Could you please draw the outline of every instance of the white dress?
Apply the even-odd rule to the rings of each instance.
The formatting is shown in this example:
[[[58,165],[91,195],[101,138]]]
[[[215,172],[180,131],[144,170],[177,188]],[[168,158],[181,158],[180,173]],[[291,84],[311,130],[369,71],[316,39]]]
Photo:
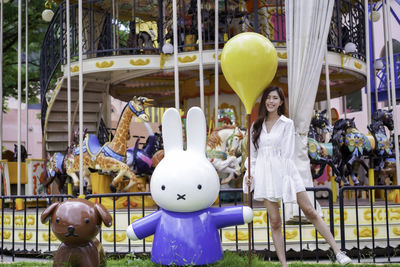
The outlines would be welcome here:
[[[251,176],[253,177],[252,190],[254,189],[254,199],[260,201],[267,199],[273,202],[277,202],[281,200],[286,203],[297,203],[296,193],[305,191],[305,187],[301,177],[292,159],[294,151],[294,145],[295,133],[293,120],[281,115],[271,129],[270,133],[267,132],[265,123],[262,124],[262,130],[259,137],[257,151],[252,141],[250,142],[251,156]],[[243,178],[243,190],[247,194],[248,188]],[[249,174],[246,172],[245,177]]]

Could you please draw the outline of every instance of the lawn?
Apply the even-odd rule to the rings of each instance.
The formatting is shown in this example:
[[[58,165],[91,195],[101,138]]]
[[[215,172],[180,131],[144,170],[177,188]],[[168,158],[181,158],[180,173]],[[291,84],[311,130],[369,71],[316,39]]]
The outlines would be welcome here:
[[[152,267],[161,266],[151,262],[150,259],[144,259],[131,257],[127,257],[120,259],[110,259],[106,262],[108,267],[132,266],[139,267]],[[213,264],[207,266],[214,267],[243,267],[248,266],[248,262],[247,257],[237,255],[237,254],[227,252],[225,255],[224,259],[214,264]],[[52,266],[52,262],[31,262],[25,261],[27,262],[4,263],[0,263],[0,266],[19,266],[23,267],[46,266]],[[291,267],[326,267],[330,266],[333,267],[337,267],[342,266],[335,263],[325,264],[309,263],[293,262],[288,265]],[[256,257],[253,257],[252,264],[253,267],[278,267],[282,265],[276,262],[267,262],[260,259]],[[400,264],[368,264],[365,263],[361,264],[355,264],[347,265],[348,267],[355,266],[371,267],[374,266],[400,267]]]

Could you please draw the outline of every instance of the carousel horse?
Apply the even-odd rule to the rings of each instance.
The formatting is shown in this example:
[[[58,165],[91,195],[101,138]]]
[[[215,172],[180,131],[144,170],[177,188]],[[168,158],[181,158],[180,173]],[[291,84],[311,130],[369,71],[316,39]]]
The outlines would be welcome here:
[[[48,154],[45,160],[45,174],[46,178],[44,184],[43,182],[43,187],[46,188],[53,182],[55,181],[56,182],[58,187],[58,191],[62,194],[66,194],[65,186],[68,176],[66,173],[65,164],[67,152],[65,154],[57,152],[51,156]]]
[[[154,169],[152,166],[152,157],[156,151],[160,150],[160,140],[157,139],[155,134],[152,130],[148,123],[145,123],[145,126],[148,132],[148,137],[145,146],[141,149],[139,149],[139,144],[140,138],[138,138],[136,142],[134,147],[128,148],[127,153],[127,163],[129,167],[133,170],[135,174],[140,175],[151,175]]]
[[[241,160],[241,156],[238,155],[239,151],[240,144],[244,136],[242,132],[238,127],[230,125],[224,125],[213,130],[208,139],[206,151],[207,157],[211,162],[215,168],[222,179],[220,184],[227,184],[236,177],[234,176],[239,176],[241,172],[240,164]]]
[[[28,156],[28,154],[24,145],[20,145],[21,151],[21,162],[25,162],[25,161]],[[14,161],[17,161],[18,155],[18,147],[15,143],[14,145]]]
[[[379,172],[381,170],[387,165],[391,165],[394,157],[393,148],[393,144],[390,139],[386,134],[385,125],[389,131],[393,131],[394,125],[392,114],[392,110],[384,110],[378,109],[373,113],[372,118],[371,124],[367,126],[370,133],[373,137],[374,142],[372,142],[371,149],[368,149],[367,151],[369,155],[373,160],[375,168],[375,170]]]
[[[57,152],[50,156],[49,154],[46,156],[44,164],[45,169],[43,187],[46,188],[53,182],[56,181],[58,188],[59,192],[63,194],[66,193],[65,186],[68,176],[66,172],[66,168],[65,165],[68,154],[72,153],[73,149],[79,145],[79,128],[72,133],[70,145],[66,150],[65,154]],[[86,193],[91,193],[91,186],[89,183]],[[83,135],[85,136],[87,132],[87,128],[84,128]]]
[[[149,121],[149,117],[144,110],[148,103],[148,102],[152,100],[145,97],[135,97],[130,101],[129,101],[122,112],[114,137],[110,142],[101,146],[96,136],[94,135],[86,135],[83,146],[83,160],[84,176],[89,178],[90,170],[100,171],[106,173],[116,174],[111,183],[110,188],[112,192],[121,191],[128,191],[138,180],[133,172],[126,163],[127,139],[130,123],[133,115],[135,115],[144,121]],[[76,147],[72,153],[68,154],[66,164],[66,172],[73,180],[75,191],[79,186],[79,179],[77,175],[79,172],[79,165],[80,147]],[[121,189],[121,182],[126,179],[130,179],[128,185]]]
[[[327,111],[326,109],[322,111],[315,111],[310,124],[308,136],[310,138],[312,138],[319,142],[323,142],[325,141],[324,134],[332,132],[333,127],[331,125],[328,119],[325,115]]]
[[[370,133],[366,135],[356,129],[355,125],[346,128],[345,132],[342,132],[341,139],[339,137],[339,145],[342,149],[341,150],[343,159],[338,169],[344,169],[345,165],[347,169],[345,176],[350,175],[356,186],[358,184],[358,180],[356,180],[354,172],[354,164],[360,163],[366,172],[368,172],[368,167],[362,159],[366,157],[372,160],[375,166],[375,170],[379,173],[386,165],[390,165],[394,156],[393,153],[393,144],[387,136],[384,127],[386,126],[390,132],[394,127],[391,111],[383,110],[378,109],[372,116],[372,122],[367,127]]]
[[[333,153],[338,156],[337,164],[340,175],[335,178],[337,182],[343,181],[345,186],[350,185],[346,177],[350,176],[355,186],[360,184],[355,174],[354,169],[355,164],[360,164],[367,170],[369,169],[365,164],[362,158],[364,151],[363,144],[366,148],[370,147],[370,144],[373,140],[372,136],[366,136],[359,131],[356,127],[354,122],[354,118],[350,119],[340,119],[334,124],[333,133],[331,141],[336,149],[338,153]]]
[[[324,133],[332,132],[332,127],[329,122],[325,115],[327,110],[321,111],[323,112],[316,111],[311,121],[310,127],[308,135],[308,154],[312,168],[312,175],[313,179],[317,179],[322,175],[327,164],[332,168],[333,172],[336,176],[340,175],[338,170],[335,165],[334,148],[333,143],[325,143]],[[317,166],[319,164],[319,169],[316,173]]]

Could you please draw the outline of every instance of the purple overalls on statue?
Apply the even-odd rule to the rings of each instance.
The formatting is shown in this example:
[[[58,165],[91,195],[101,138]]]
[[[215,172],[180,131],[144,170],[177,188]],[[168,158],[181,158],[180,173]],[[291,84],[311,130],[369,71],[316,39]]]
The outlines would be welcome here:
[[[141,239],[154,234],[151,257],[152,261],[159,264],[168,265],[172,264],[181,265],[202,265],[216,262],[222,258],[222,249],[219,234],[217,230],[224,227],[244,224],[242,206],[235,207],[215,208],[209,208],[194,212],[173,212],[162,209],[132,223],[132,227],[137,237]]]

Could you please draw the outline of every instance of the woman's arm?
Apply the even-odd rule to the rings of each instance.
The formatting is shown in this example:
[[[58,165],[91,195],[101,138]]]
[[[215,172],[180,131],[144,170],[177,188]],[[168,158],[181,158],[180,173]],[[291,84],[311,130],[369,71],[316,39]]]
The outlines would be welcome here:
[[[251,176],[253,176],[257,159],[258,152],[253,143],[252,138],[250,135],[248,138],[248,142],[250,142],[250,152],[247,153],[251,156],[250,157]],[[248,175],[248,158],[245,159],[245,164],[246,170],[243,181],[243,188],[244,192],[248,192],[248,188],[246,182]],[[250,130],[250,133],[252,133],[253,127],[253,125]],[[254,183],[253,183],[251,188],[254,189]],[[260,136],[259,141],[260,139],[262,134],[261,132]]]
[[[295,131],[294,124],[292,120],[290,120],[285,124],[285,129],[283,134],[281,151],[283,157],[288,159],[292,159],[294,153],[295,139]]]

